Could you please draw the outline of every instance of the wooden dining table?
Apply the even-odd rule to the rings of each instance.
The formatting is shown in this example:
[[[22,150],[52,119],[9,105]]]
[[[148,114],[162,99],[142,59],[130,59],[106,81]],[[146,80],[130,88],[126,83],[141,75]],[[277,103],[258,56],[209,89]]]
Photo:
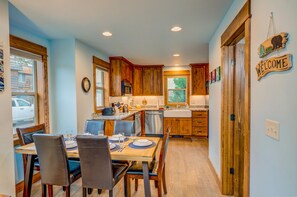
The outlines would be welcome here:
[[[151,191],[149,177],[149,170],[148,163],[152,161],[155,157],[158,145],[159,145],[160,139],[159,137],[136,137],[136,139],[146,139],[150,140],[156,144],[155,146],[148,148],[139,149],[131,148],[128,143],[134,142],[130,139],[124,142],[124,146],[125,148],[121,151],[112,151],[110,152],[112,160],[116,160],[135,161],[142,162],[143,175],[144,183],[145,197],[151,197]],[[27,155],[27,159],[26,170],[24,181],[24,186],[23,197],[30,197],[31,192],[32,180],[34,168],[34,161],[37,156],[36,148],[34,143],[33,143],[18,147],[14,150],[18,153]],[[79,158],[78,148],[74,149],[67,149],[67,154],[69,158]]]

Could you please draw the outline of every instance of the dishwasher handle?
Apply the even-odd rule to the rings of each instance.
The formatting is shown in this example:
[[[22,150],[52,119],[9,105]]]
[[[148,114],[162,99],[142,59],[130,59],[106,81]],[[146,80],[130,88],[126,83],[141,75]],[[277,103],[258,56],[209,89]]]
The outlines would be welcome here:
[[[164,115],[161,113],[144,113],[147,115]]]

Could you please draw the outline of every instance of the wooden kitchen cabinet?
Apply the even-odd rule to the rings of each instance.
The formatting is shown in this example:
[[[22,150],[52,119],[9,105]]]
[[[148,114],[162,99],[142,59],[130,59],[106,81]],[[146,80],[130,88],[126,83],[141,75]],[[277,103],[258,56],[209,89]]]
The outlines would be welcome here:
[[[143,66],[142,70],[143,74],[143,94],[141,95],[148,96],[156,96],[163,95],[163,80],[162,67],[164,66],[150,66],[152,67],[147,66]]]
[[[200,137],[208,137],[208,112],[206,111],[193,111],[192,114],[192,135]]]
[[[190,118],[164,118],[164,131],[165,133],[168,126],[172,129],[171,130],[170,135],[191,135],[192,133],[192,119]]]
[[[134,66],[133,69],[133,89],[132,87],[133,96],[142,96],[143,94],[143,76],[142,67],[140,66]]]
[[[133,64],[123,57],[110,57],[110,66],[111,64],[110,71],[110,96],[122,96],[121,86],[121,82],[124,80],[132,84],[132,74]]]
[[[208,93],[207,89],[208,73],[209,66],[207,63],[204,63],[200,64],[190,64],[191,68],[191,77],[192,91],[192,95],[207,95]]]

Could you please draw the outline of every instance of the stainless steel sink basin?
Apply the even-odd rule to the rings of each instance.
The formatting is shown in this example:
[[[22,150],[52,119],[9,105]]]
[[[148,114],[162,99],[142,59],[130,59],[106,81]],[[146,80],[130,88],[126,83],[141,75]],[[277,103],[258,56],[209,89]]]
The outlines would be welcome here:
[[[175,109],[171,110],[165,110],[164,113],[164,117],[192,117],[192,113],[191,110],[187,109]]]

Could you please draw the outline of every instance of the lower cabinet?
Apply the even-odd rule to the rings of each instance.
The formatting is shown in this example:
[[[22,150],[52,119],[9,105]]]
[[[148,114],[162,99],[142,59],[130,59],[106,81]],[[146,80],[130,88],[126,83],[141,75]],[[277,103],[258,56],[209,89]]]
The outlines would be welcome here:
[[[190,118],[164,118],[164,131],[165,133],[168,126],[171,128],[171,132],[170,135],[191,135],[192,133],[192,119]]]
[[[208,137],[208,112],[206,111],[193,111],[192,114],[192,135],[200,137]]]

